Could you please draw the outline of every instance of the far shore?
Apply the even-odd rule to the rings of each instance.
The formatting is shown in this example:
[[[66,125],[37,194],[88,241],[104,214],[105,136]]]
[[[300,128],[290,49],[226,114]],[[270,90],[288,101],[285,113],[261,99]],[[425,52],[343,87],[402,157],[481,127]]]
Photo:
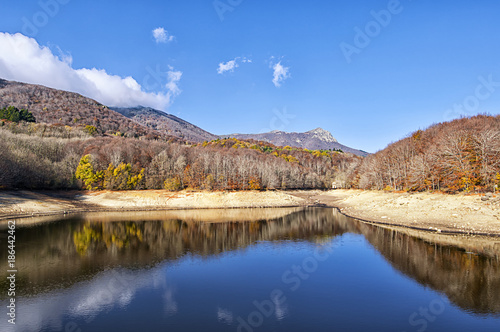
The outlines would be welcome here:
[[[148,190],[144,191],[97,191],[93,192],[75,191],[68,192],[62,191],[4,191],[0,192],[0,220],[14,219],[75,213],[171,210],[202,209],[302,207],[318,206],[338,208],[343,214],[368,222],[386,225],[398,226],[439,233],[454,233],[493,236],[500,236],[500,198],[493,195],[480,197],[476,195],[450,195],[426,193],[389,193],[377,191],[347,190],[313,191],[249,191],[227,192],[193,192],[189,191],[171,192],[160,190]]]

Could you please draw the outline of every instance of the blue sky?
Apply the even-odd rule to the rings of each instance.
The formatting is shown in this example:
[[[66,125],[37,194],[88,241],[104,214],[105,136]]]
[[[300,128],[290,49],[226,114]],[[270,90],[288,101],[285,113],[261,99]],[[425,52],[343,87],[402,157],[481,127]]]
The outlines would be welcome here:
[[[139,102],[165,110],[216,134],[253,133],[276,129],[301,132],[320,127],[330,131],[342,144],[374,152],[418,129],[463,115],[482,113],[499,114],[500,96],[500,3],[496,1],[428,1],[424,0],[296,1],[233,0],[95,1],[68,0],[10,1],[0,0],[0,77],[76,91],[108,104],[130,105]]]

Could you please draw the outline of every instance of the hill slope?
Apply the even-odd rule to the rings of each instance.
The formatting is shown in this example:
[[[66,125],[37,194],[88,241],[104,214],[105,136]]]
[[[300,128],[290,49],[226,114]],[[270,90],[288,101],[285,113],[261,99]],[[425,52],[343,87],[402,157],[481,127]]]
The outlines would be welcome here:
[[[278,146],[289,146],[309,149],[314,150],[320,150],[339,149],[345,152],[348,152],[360,156],[365,156],[369,154],[365,151],[354,149],[339,143],[332,135],[331,133],[321,128],[316,128],[316,129],[303,133],[277,131],[277,130],[266,133],[256,134],[239,134],[221,135],[221,137],[233,137],[239,139],[250,139],[264,141],[271,143]]]
[[[452,192],[496,191],[496,186],[500,186],[500,116],[478,115],[473,117],[457,119],[450,122],[436,124],[424,130],[419,130],[363,160],[359,172],[360,176],[359,187],[365,189],[375,188],[380,189],[387,187],[398,190],[442,190]]]
[[[142,136],[149,135],[158,136],[159,134],[153,130],[134,121],[112,110],[96,101],[76,93],[59,90],[37,85],[8,81],[0,79],[0,108],[11,106],[28,109],[36,118],[38,122],[42,122],[50,124],[58,124],[71,126],[88,125],[94,126],[102,133],[114,133],[118,132],[125,133],[129,136]]]
[[[182,138],[190,141],[197,142],[210,141],[218,138],[217,136],[210,133],[182,119],[170,114],[150,108],[138,106],[140,107],[128,108],[111,108],[115,111],[149,128],[165,134]]]

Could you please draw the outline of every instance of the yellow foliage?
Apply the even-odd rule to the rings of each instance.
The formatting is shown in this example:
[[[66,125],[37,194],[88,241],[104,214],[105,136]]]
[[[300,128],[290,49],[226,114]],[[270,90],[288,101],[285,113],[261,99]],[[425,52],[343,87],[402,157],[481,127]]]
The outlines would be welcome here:
[[[91,155],[84,155],[81,159],[75,173],[75,177],[83,181],[84,187],[88,190],[94,190],[98,189],[102,180],[103,176],[103,171],[98,171],[94,172],[94,168],[91,161]]]
[[[139,173],[139,174],[131,176],[127,182],[127,186],[128,185],[130,189],[136,189],[137,187],[144,177],[144,169],[143,167]]]
[[[109,164],[108,168],[104,173],[104,188],[111,190],[118,190],[137,189],[144,177],[144,168],[135,175],[130,164],[121,163],[115,168],[113,164]]]
[[[421,130],[416,131],[415,134],[414,132],[412,136],[413,140],[417,141],[421,140],[422,135],[423,131]]]
[[[212,174],[208,174],[210,175],[207,175],[204,181],[203,186],[205,190],[212,190],[214,186],[215,180]]]
[[[181,184],[178,178],[169,178],[164,181],[164,188],[169,191],[177,191],[181,189]]]
[[[85,129],[90,135],[93,135],[97,133],[97,128],[95,126],[87,125],[86,124]]]
[[[251,190],[261,190],[262,188],[260,181],[260,179],[252,177],[248,183]]]

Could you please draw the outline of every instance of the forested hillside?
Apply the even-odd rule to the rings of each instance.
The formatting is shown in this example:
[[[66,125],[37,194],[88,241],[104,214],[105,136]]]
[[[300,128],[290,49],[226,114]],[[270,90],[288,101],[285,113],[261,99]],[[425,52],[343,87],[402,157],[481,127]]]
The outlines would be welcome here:
[[[174,136],[192,142],[202,142],[206,140],[212,140],[218,137],[184,120],[173,115],[161,111],[146,107],[135,107],[133,108],[111,108],[115,111],[147,127],[166,135]]]
[[[91,126],[95,128],[96,133],[105,134],[122,135],[130,137],[139,137],[144,136],[157,137],[161,134],[152,129],[146,127],[124,116],[93,100],[75,93],[53,89],[42,86],[8,81],[0,79],[0,108],[5,108],[11,106],[21,109],[26,109],[33,114],[37,121],[42,123],[63,125],[75,127],[82,127]]]
[[[500,116],[477,115],[471,118],[462,118],[449,122],[436,124],[425,130],[418,130],[407,137],[390,145],[385,149],[365,158],[358,170],[358,176],[350,179],[352,185],[367,189],[424,190],[440,190],[450,192],[464,191],[469,192],[477,190],[486,191],[493,191],[496,185],[500,185]]]
[[[243,141],[235,139],[218,140],[196,144],[156,139],[143,139],[109,136],[92,136],[83,129],[66,126],[26,123],[5,123],[0,128],[0,188],[57,189],[79,188],[120,190],[133,189],[155,189],[164,188],[169,190],[192,189],[221,190],[315,188],[328,188],[338,175],[354,170],[353,166],[361,162],[359,157],[334,151],[305,150],[288,147],[278,147],[262,142]]]

